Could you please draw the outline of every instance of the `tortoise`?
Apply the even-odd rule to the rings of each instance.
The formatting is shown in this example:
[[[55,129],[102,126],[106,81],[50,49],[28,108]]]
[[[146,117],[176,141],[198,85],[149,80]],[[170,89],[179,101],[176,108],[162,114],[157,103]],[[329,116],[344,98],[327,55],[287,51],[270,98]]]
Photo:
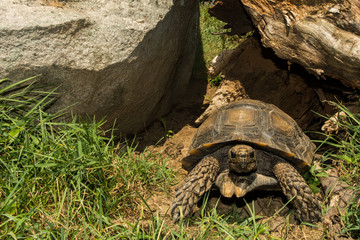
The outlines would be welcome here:
[[[315,146],[292,118],[274,105],[255,100],[243,99],[223,107],[211,115],[198,129],[191,144],[188,156],[182,159],[182,167],[189,172],[183,183],[178,188],[170,210],[174,221],[178,222],[182,213],[184,218],[190,217],[202,195],[214,185],[219,188],[221,195],[228,198],[235,196],[239,199],[252,190],[282,190],[286,197],[291,201],[299,220],[309,222],[318,222],[321,218],[321,209],[318,201],[300,173],[309,168],[315,153]]]

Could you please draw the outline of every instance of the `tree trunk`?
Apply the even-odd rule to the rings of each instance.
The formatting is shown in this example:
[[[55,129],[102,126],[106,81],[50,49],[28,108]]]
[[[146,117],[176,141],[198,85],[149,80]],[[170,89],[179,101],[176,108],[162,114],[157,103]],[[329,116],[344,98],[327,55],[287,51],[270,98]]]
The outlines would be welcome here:
[[[273,49],[276,55],[293,63],[297,63],[303,66],[310,72],[320,77],[331,77],[339,80],[345,85],[357,88],[360,88],[360,0],[354,0],[254,0],[241,0],[253,23],[259,31],[263,45]],[[235,0],[224,0],[222,1],[217,1],[216,5],[220,4],[226,5]]]

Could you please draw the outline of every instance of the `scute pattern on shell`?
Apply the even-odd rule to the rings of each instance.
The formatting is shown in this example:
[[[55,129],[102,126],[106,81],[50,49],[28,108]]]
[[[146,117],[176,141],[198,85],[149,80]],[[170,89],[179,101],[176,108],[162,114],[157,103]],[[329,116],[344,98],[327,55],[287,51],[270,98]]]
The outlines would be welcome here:
[[[300,169],[310,165],[314,154],[315,146],[299,127],[295,120],[274,105],[255,100],[244,99],[228,105],[212,115],[199,127],[197,132],[190,147],[189,156],[182,160],[183,166],[186,170],[191,170],[202,157],[226,145],[242,143],[274,153],[286,159]]]

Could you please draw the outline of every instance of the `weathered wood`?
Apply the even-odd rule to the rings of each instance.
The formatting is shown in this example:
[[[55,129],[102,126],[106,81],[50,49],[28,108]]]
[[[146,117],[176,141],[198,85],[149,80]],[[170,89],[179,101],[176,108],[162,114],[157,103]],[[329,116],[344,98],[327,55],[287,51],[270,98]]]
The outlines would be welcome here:
[[[250,30],[251,27],[246,19],[246,12],[250,15],[253,23],[259,31],[261,36],[262,44],[266,47],[272,48],[278,57],[288,60],[293,63],[298,63],[317,76],[325,78],[329,77],[340,80],[343,84],[351,87],[360,88],[360,0],[354,0],[240,0],[244,6],[246,11],[244,12],[239,0],[218,0],[209,11],[214,16],[228,23],[232,28],[234,33],[241,34],[246,30]]]
[[[291,62],[298,63],[305,67],[311,73],[324,77],[328,76],[342,81],[345,85],[353,87],[360,88],[360,0],[329,1],[323,0],[292,0],[288,1],[268,0],[241,0],[244,5],[254,24],[258,29],[260,33],[262,42],[265,47],[269,47],[273,49],[276,55]]]

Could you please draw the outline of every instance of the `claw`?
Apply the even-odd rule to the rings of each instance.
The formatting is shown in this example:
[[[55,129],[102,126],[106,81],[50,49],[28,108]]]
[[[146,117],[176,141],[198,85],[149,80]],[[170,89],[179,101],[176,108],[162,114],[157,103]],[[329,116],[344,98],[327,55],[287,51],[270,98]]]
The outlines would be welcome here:
[[[173,221],[174,223],[178,223],[179,219],[179,215],[180,214],[177,213],[173,214]]]
[[[234,195],[235,189],[235,187],[233,183],[231,182],[225,182],[220,190],[222,195],[226,197],[230,198]]]
[[[243,189],[237,186],[235,186],[235,194],[237,198],[243,197],[243,196],[247,193],[243,191]]]

